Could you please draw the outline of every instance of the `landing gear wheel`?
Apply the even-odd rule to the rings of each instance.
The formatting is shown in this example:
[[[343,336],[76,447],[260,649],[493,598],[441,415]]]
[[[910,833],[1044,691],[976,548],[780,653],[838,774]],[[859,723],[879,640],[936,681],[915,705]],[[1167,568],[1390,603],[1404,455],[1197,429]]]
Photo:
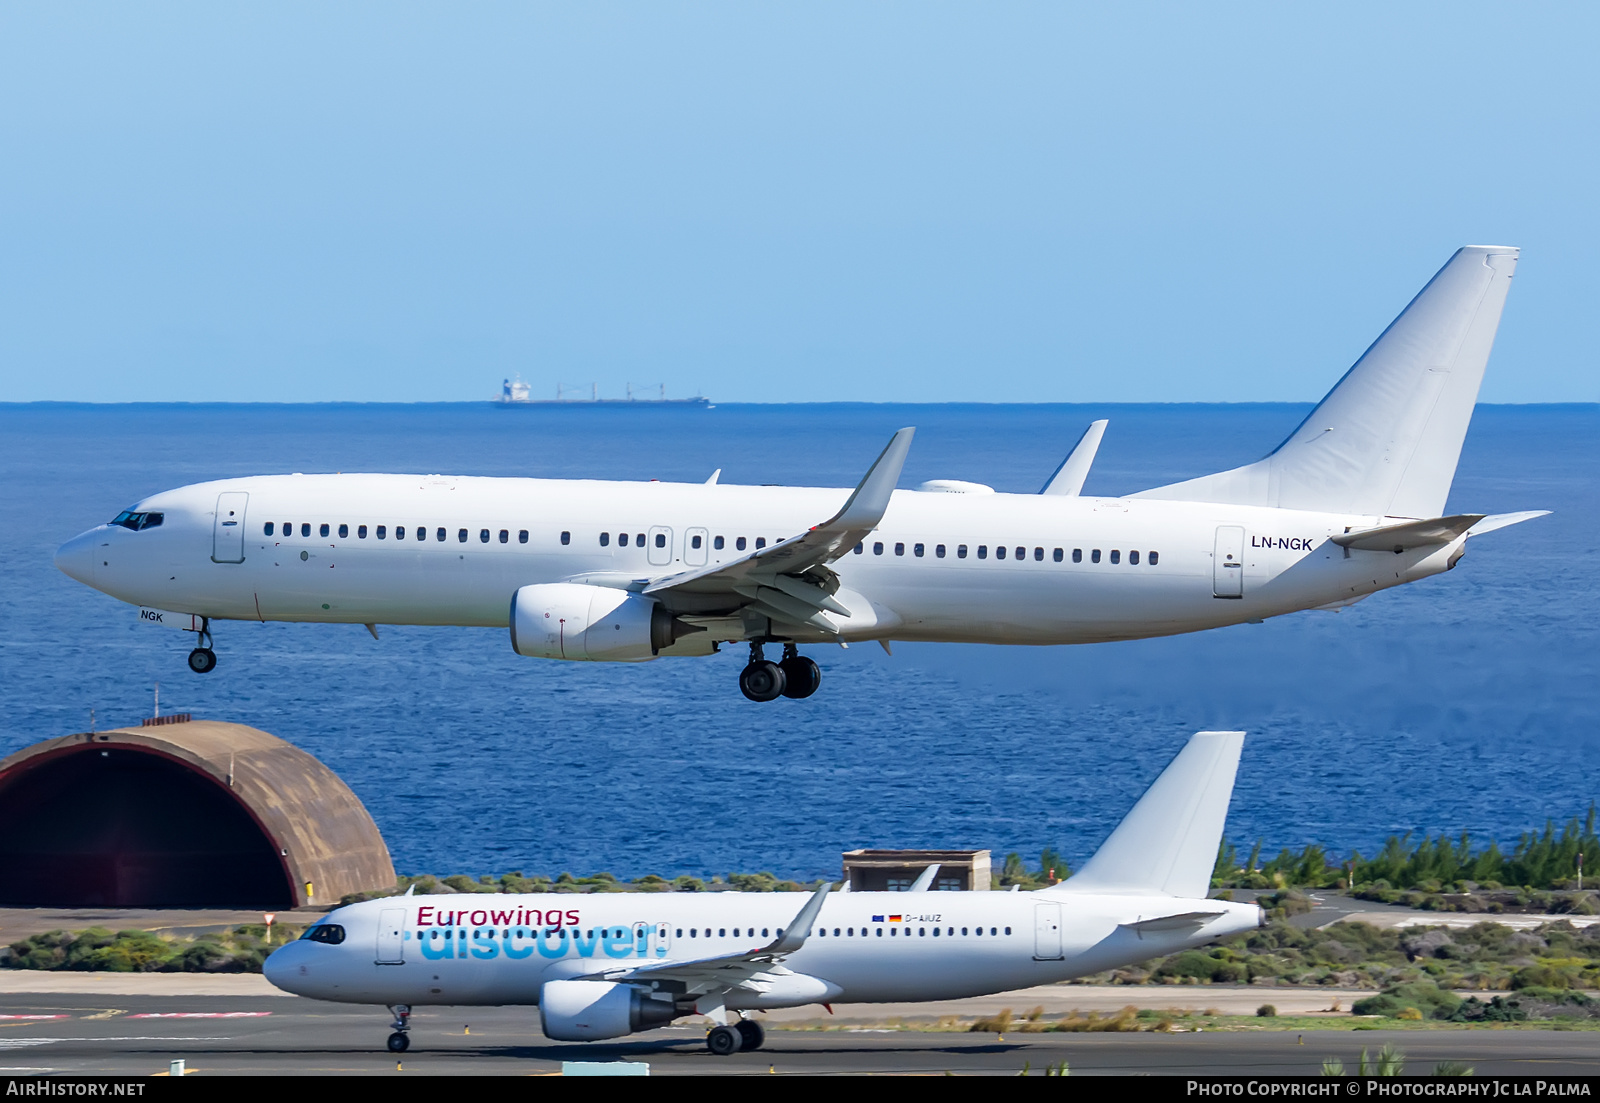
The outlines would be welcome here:
[[[776,663],[765,660],[756,660],[747,665],[739,676],[740,691],[750,700],[756,702],[768,702],[776,699],[785,692],[785,675],[783,669]]]
[[[707,1035],[707,1046],[711,1053],[718,1056],[728,1056],[740,1050],[743,1044],[741,1033],[732,1026],[722,1025],[713,1028]]]
[[[819,666],[808,657],[795,654],[786,656],[779,665],[783,672],[785,681],[783,695],[793,699],[803,699],[813,694],[820,685],[821,676]]]
[[[208,673],[214,669],[217,663],[216,655],[210,648],[200,647],[191,651],[188,657],[188,665],[193,672],[201,674]]]
[[[402,1053],[407,1051],[409,1047],[409,1035],[398,1030],[387,1038],[387,1047],[390,1052],[397,1053]]]
[[[738,1022],[734,1027],[742,1038],[741,1051],[752,1051],[760,1049],[764,1043],[764,1028],[756,1021],[746,1019]]]

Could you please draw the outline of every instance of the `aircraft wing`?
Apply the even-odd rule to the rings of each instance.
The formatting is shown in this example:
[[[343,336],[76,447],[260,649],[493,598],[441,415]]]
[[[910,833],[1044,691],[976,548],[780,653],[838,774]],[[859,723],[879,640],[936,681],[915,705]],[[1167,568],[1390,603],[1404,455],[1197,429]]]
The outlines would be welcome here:
[[[689,995],[717,993],[743,987],[759,990],[770,985],[776,976],[790,973],[781,966],[782,959],[802,947],[832,885],[824,882],[777,938],[765,946],[746,951],[704,958],[631,966],[621,965],[571,979],[625,982],[665,981],[683,983]]]
[[[825,565],[843,556],[875,529],[883,517],[902,470],[915,430],[911,427],[899,429],[837,514],[810,529],[728,562],[690,570],[652,580],[642,591],[659,599],[675,612],[726,615],[748,606],[776,621],[808,626],[834,636],[839,629],[823,615],[825,611],[848,618],[849,610],[831,596],[838,588],[838,579]]]

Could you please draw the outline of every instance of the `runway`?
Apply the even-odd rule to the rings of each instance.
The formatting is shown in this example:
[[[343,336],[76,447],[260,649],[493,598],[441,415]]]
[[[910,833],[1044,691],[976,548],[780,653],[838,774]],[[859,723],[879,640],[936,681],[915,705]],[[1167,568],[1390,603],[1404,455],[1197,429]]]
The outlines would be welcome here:
[[[669,1027],[620,1043],[558,1044],[541,1037],[535,1008],[427,1008],[413,1015],[412,1049],[398,1059],[384,1049],[388,1017],[378,1008],[333,1005],[292,997],[12,995],[0,1002],[0,1075],[61,1073],[143,1075],[166,1071],[171,1060],[183,1058],[194,1075],[442,1075],[559,1073],[562,1061],[645,1061],[653,1074],[1018,1074],[1026,1064],[1036,1072],[1064,1060],[1073,1074],[1316,1075],[1325,1057],[1339,1056],[1351,1070],[1363,1046],[1373,1052],[1391,1040],[1406,1051],[1408,1072],[1427,1073],[1441,1060],[1465,1060],[1483,1074],[1600,1075],[1600,1034],[1590,1031],[1280,1031],[1167,1034],[1013,1034],[929,1033],[870,1029],[822,1031],[770,1029],[765,1049],[718,1059],[705,1051],[700,1027]]]

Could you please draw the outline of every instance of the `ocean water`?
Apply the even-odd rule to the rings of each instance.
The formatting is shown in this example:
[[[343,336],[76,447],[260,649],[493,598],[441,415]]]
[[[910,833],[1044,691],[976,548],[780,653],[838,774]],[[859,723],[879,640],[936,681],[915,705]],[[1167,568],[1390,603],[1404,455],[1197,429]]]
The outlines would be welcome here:
[[[59,543],[155,490],[223,476],[284,471],[365,470],[700,480],[721,466],[724,482],[852,485],[896,427],[920,427],[902,485],[938,477],[980,480],[1003,490],[1036,491],[1091,418],[1112,420],[1087,492],[1123,493],[1257,459],[1299,423],[1307,406],[720,405],[712,409],[580,407],[503,410],[484,405],[49,405],[0,405],[0,754],[87,726],[138,723],[159,681],[163,709],[256,725],[309,750],[341,774],[375,815],[402,872],[720,873],[766,869],[803,879],[838,874],[840,851],[856,847],[983,847],[1033,856],[1052,845],[1080,865],[1192,730],[1227,727],[1250,732],[1227,832],[1239,844],[1371,849],[1392,832],[1445,830],[1499,838],[1583,812],[1600,792],[1600,686],[1595,675],[1600,519],[1600,406],[1480,407],[1466,444],[1449,508],[1485,512],[1551,508],[1556,514],[1473,541],[1457,570],[1332,613],[1310,612],[1191,636],[1085,647],[1017,648],[957,645],[815,648],[824,688],[809,701],[749,704],[734,685],[743,653],[633,665],[560,664],[518,658],[501,630],[385,628],[376,642],[359,626],[219,624],[217,672],[202,678],[186,670],[187,636],[137,625],[132,610],[55,572],[50,555]]]

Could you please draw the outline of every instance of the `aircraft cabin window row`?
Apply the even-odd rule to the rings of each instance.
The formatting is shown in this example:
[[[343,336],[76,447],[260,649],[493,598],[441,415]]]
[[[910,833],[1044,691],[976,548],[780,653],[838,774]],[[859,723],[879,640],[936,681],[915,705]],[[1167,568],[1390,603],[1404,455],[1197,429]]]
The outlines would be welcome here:
[[[635,546],[642,548],[646,546],[646,536],[642,533],[631,535],[625,532],[616,534],[616,542],[619,547]],[[665,533],[656,533],[653,538],[654,546],[659,549],[665,549],[668,545],[668,539]],[[690,546],[697,551],[704,546],[704,536],[696,534],[689,537]],[[712,538],[712,547],[716,550],[724,550],[726,546],[726,537],[719,535]],[[609,547],[612,539],[611,532],[601,532],[598,537],[599,547]],[[750,544],[746,537],[735,537],[734,543],[736,550],[745,551]],[[753,543],[756,549],[766,548],[768,542],[765,537],[756,537]],[[562,543],[568,543],[568,533],[563,533]]]
[[[497,536],[493,536],[490,529],[485,528],[478,531],[478,542],[486,544],[496,538],[502,545],[510,542],[510,529],[499,529]],[[415,540],[423,542],[430,538],[427,526],[415,526]],[[376,539],[385,540],[389,537],[388,526],[378,525],[373,528]],[[407,526],[395,526],[393,536],[396,541],[408,539]],[[434,530],[434,540],[445,543],[449,537],[447,528],[439,527]],[[279,523],[267,522],[263,526],[264,536],[274,536],[279,527]],[[282,536],[287,537],[294,536],[294,523],[284,521],[281,525]],[[356,525],[356,539],[366,540],[369,533],[368,525]],[[462,528],[456,531],[456,542],[468,543],[470,530]],[[349,539],[350,529],[349,524],[338,524],[338,538]],[[332,526],[326,522],[318,525],[319,536],[330,537]],[[518,530],[518,543],[525,544],[529,543],[529,530]],[[301,537],[311,537],[311,523],[301,523],[300,532]],[[154,522],[147,522],[143,527],[161,524],[161,514],[131,515],[140,517],[149,516],[157,518]]]
[[[1009,555],[1018,561],[1027,560],[1030,550],[1022,545],[1013,549],[1001,545],[993,549],[996,560],[1006,560]],[[981,544],[976,547],[976,559],[988,560],[991,547]],[[1033,561],[1044,562],[1046,554],[1046,548],[1035,546],[1031,553]],[[916,543],[911,546],[913,557],[925,558],[926,544]],[[1058,547],[1051,552],[1051,561],[1059,563],[1065,560],[1065,549]],[[872,543],[872,554],[879,556],[885,554],[886,544],[880,540]],[[1128,552],[1128,562],[1132,565],[1140,565],[1142,552],[1133,550]],[[947,554],[946,545],[937,543],[934,547],[934,558],[944,559]],[[956,559],[967,559],[969,552],[968,545],[961,544],[956,547]],[[906,553],[906,543],[896,542],[893,546],[893,555],[903,557]],[[1146,561],[1151,567],[1159,564],[1159,552],[1148,551]],[[1083,562],[1083,550],[1074,548],[1070,559],[1074,564]],[[1114,548],[1110,553],[1110,564],[1120,564],[1122,552]],[[1102,561],[1101,549],[1091,549],[1090,562],[1097,564]],[[856,555],[865,554],[866,544],[861,541],[853,550]]]

